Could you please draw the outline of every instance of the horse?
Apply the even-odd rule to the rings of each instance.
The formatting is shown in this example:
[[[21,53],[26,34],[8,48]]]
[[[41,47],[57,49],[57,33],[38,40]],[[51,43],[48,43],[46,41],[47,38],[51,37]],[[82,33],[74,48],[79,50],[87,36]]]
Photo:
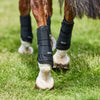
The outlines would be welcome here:
[[[58,0],[61,8],[63,3],[65,4],[64,7],[64,19],[63,19],[61,28],[59,36],[57,41],[56,48],[57,50],[53,57],[52,50],[52,49],[49,36],[49,29],[47,23],[48,16],[52,15],[52,0],[20,0],[20,7],[19,5],[21,15],[25,15],[23,16],[21,16],[21,25],[22,31],[21,31],[22,33],[25,28],[31,33],[31,26],[30,28],[27,26],[30,26],[30,17],[28,16],[26,17],[29,13],[31,8],[37,24],[37,31],[38,49],[38,64],[40,71],[36,80],[35,88],[44,89],[42,90],[48,89],[52,89],[54,86],[54,80],[51,75],[51,68],[59,68],[68,69],[70,59],[67,54],[67,51],[70,47],[71,43],[72,29],[73,31],[74,21],[75,17],[77,16],[82,19],[82,15],[85,14],[89,17],[94,18],[92,19],[100,18],[100,0]],[[32,40],[32,36],[28,38],[31,38]],[[27,48],[29,45],[28,46],[25,44]],[[23,38],[25,35],[24,33],[24,35]],[[25,1],[25,5],[24,3]],[[27,4],[27,8],[26,6]],[[31,40],[30,42],[32,42]],[[26,13],[23,13],[24,12]],[[24,18],[25,16],[25,19]]]

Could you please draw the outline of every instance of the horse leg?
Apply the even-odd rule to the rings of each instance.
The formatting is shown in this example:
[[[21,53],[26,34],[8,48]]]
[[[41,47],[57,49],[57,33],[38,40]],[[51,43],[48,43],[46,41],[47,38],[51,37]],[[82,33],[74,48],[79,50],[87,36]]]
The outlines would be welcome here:
[[[52,9],[52,0],[48,0],[48,10],[47,8],[48,12],[48,16],[47,23],[49,30],[49,34],[51,34],[51,28],[50,27],[51,23],[52,11],[53,7]]]
[[[62,27],[61,28],[59,37],[57,42],[56,49],[57,47],[57,51],[53,57],[54,61],[54,65],[53,68],[60,68],[65,69],[65,70],[69,68],[69,64],[70,60],[68,56],[67,55],[67,51],[70,47],[71,41],[71,36],[74,22],[73,21],[75,16],[73,16],[73,13],[67,0],[65,0],[64,14],[64,18],[62,23]]]
[[[40,71],[38,76],[36,80],[36,84],[35,88],[45,89],[49,89],[53,88],[54,84],[54,81],[52,77],[51,76],[51,66],[53,66],[53,62],[52,51],[50,41],[49,35],[48,32],[49,34],[47,23],[47,19],[48,15],[47,8],[48,2],[44,2],[44,0],[35,0],[31,0],[31,5],[32,11],[37,23],[38,28],[37,31],[38,48],[38,63]],[[45,0],[46,1],[48,0]]]
[[[32,34],[31,22],[30,11],[31,11],[30,0],[19,0],[19,5],[20,17],[21,31],[21,45],[19,49],[18,48],[18,52],[22,54],[25,53],[32,54],[33,53],[33,49],[34,48],[30,47],[30,45],[32,42],[33,35]]]
[[[49,31],[50,40],[51,42],[52,50],[53,52],[56,48],[56,42],[55,38],[51,35],[51,19],[53,11],[52,4],[52,0],[48,0],[48,16],[47,23]]]

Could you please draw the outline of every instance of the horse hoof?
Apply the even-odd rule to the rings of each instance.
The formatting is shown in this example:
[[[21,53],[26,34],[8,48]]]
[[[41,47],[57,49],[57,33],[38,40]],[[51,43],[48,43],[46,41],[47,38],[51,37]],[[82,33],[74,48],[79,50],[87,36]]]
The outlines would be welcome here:
[[[70,59],[67,55],[65,51],[63,52],[64,51],[61,52],[57,51],[55,55],[53,56],[53,60],[54,64],[53,67],[54,71],[56,69],[60,70],[58,69],[67,70],[69,69],[69,65]],[[64,54],[63,55],[63,53],[64,53]]]
[[[30,47],[30,43],[25,41],[21,40],[21,45],[19,49],[18,48],[18,52],[21,54],[25,54],[23,53],[28,54],[32,54],[33,53],[33,49],[34,48]]]
[[[41,89],[40,87],[39,86],[38,87],[36,83],[35,86],[35,90]],[[54,85],[52,88],[48,89],[49,88],[45,89],[42,89],[43,90],[53,90],[54,89]]]
[[[56,48],[56,42],[55,38],[51,35],[50,36],[49,34],[51,43],[52,50],[53,52]]]
[[[51,71],[50,73],[51,69],[51,66],[48,64],[39,64],[40,71],[38,76],[36,80],[35,89],[40,89],[44,90],[49,89],[50,90],[54,88],[54,81],[52,77],[51,76]]]
[[[23,53],[28,54],[32,54],[33,52],[33,48],[31,47],[27,47],[27,48],[22,46],[22,44],[18,50],[18,52],[21,54],[25,54]]]

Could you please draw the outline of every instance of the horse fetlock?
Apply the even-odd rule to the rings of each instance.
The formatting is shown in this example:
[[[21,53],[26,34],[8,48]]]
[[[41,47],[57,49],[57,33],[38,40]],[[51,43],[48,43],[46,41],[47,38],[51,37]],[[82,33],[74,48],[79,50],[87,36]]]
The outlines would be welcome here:
[[[67,51],[65,50],[57,50],[57,51],[53,57],[54,66],[52,67],[55,68],[68,69],[69,65],[70,59],[67,55]]]
[[[21,43],[23,47],[28,48],[30,45],[30,43],[25,41],[21,40]]]
[[[42,64],[38,63],[39,67],[41,72],[50,72],[51,70],[51,65],[49,64]]]
[[[36,80],[36,84],[35,88],[44,89],[42,90],[47,89],[52,89],[54,86],[54,81],[52,77],[51,76],[51,71],[50,73],[51,69],[51,65],[49,64],[40,64],[39,62],[38,66],[39,64],[40,71],[38,76]]]
[[[30,43],[25,41],[21,40],[21,44],[22,43],[19,49],[18,50],[19,53],[22,54],[24,53],[31,54],[33,53],[33,49],[34,48],[30,47]]]

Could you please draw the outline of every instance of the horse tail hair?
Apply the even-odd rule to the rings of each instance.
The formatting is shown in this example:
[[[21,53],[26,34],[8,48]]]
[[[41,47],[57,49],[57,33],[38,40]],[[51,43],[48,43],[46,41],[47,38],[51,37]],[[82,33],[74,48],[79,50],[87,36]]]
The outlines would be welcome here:
[[[100,20],[100,0],[67,0],[71,7],[74,15],[76,15],[80,18],[82,18],[83,14],[87,15],[86,16],[94,19],[99,18]],[[59,4],[61,1],[61,5],[62,3],[64,0],[58,0],[60,1]],[[63,6],[59,7],[61,8]]]
[[[60,14],[62,14],[62,8],[64,0],[58,0],[60,9]]]

